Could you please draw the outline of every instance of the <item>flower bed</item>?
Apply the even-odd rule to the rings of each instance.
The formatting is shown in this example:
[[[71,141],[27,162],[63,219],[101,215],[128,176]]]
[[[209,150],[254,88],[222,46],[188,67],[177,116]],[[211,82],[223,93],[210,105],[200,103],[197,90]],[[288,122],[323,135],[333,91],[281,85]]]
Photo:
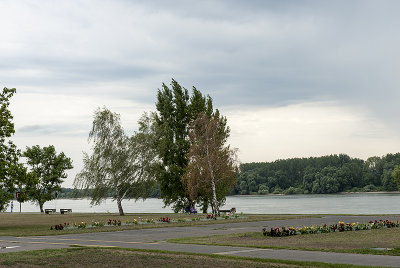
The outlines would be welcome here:
[[[345,223],[340,221],[336,224],[328,225],[320,225],[306,226],[297,228],[291,227],[272,228],[268,231],[265,227],[262,230],[264,236],[278,237],[305,234],[327,233],[334,232],[339,232],[350,231],[365,230],[400,227],[400,221],[393,222],[388,220],[376,220],[365,223]]]
[[[82,223],[74,223],[70,225],[69,223],[65,223],[51,226],[50,229],[53,230],[76,229],[79,228],[87,228],[102,227],[106,225],[109,226],[123,226],[127,225],[150,224],[159,224],[178,223],[194,221],[207,221],[221,219],[219,220],[239,218],[239,215],[226,215],[223,217],[217,217],[209,214],[204,217],[200,217],[182,218],[172,219],[168,217],[161,217],[157,219],[147,218],[141,218],[130,220],[126,220],[125,222],[121,222],[121,220],[117,219],[109,219],[106,223],[98,222],[93,221],[92,223],[80,222]]]

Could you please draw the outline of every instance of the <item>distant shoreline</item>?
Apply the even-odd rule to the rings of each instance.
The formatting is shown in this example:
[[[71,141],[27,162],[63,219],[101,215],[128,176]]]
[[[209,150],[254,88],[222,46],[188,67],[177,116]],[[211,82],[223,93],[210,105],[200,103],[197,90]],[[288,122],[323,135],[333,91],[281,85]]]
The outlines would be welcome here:
[[[282,196],[301,195],[339,195],[344,194],[342,195],[351,194],[400,194],[400,191],[375,191],[373,192],[344,192],[319,194],[282,194],[284,193],[276,194],[271,193],[267,194],[255,194],[239,195],[241,194],[233,195],[229,195],[232,196],[240,196],[244,197],[249,196]]]
[[[351,194],[355,193],[359,194],[363,193],[364,194],[400,194],[400,191],[376,191],[372,192],[341,192],[337,194]]]

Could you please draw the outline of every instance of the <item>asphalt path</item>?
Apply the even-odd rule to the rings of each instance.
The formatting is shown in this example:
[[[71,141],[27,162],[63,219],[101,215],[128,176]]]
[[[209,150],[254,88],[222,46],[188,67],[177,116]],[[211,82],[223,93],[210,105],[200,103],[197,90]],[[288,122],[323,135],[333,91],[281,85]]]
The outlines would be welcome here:
[[[201,245],[194,245],[170,243],[165,241],[172,238],[191,237],[260,231],[264,227],[271,228],[269,227],[291,226],[296,227],[314,225],[338,223],[338,221],[351,222],[366,222],[377,219],[400,220],[400,217],[352,216],[323,216],[312,218],[234,223],[226,223],[207,225],[200,225],[189,227],[175,227],[131,230],[112,232],[92,233],[49,236],[19,237],[0,237],[0,253],[43,249],[56,248],[66,248],[74,245],[85,246],[108,247],[116,247],[142,249],[165,250],[179,252],[198,253],[217,254],[231,256],[239,256],[274,259],[306,261],[312,261],[330,263],[352,264],[370,266],[393,267],[400,267],[400,256],[392,256],[357,254],[322,252],[312,251],[290,250],[259,249],[255,248]]]

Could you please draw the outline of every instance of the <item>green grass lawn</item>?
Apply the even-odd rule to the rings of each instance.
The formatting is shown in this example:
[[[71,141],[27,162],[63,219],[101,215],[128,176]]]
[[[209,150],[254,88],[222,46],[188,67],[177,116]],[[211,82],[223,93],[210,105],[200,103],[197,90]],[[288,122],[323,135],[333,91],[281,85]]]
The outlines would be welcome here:
[[[65,234],[106,231],[114,231],[134,229],[176,226],[187,226],[203,224],[212,224],[230,222],[235,222],[269,220],[289,219],[298,218],[303,218],[308,216],[262,215],[243,215],[243,217],[232,219],[227,219],[204,221],[198,221],[198,219],[205,219],[207,215],[199,214],[194,215],[184,214],[128,214],[125,216],[120,216],[117,214],[103,213],[105,214],[89,213],[55,214],[23,213],[0,213],[0,236],[23,236],[46,235],[52,235]],[[148,219],[158,219],[161,217],[168,217],[176,220],[180,219],[186,222],[178,222],[164,223],[112,226],[108,226],[92,228],[65,230],[50,230],[51,225],[61,224],[67,222],[71,224],[76,223],[85,222],[89,224],[93,222],[100,222],[107,223],[108,219],[119,220],[123,223],[135,220],[140,221]]]
[[[224,268],[247,267],[251,268],[262,267],[360,267],[362,266],[330,264],[311,262],[287,261],[279,260],[257,259],[236,257],[202,254],[173,253],[158,251],[135,250],[129,249],[114,249],[74,247],[66,249],[55,249],[9,253],[0,253],[0,267],[99,267],[219,267]]]
[[[327,233],[298,235],[286,237],[269,237],[263,236],[262,232],[248,233],[224,235],[203,237],[174,239],[169,240],[169,242],[182,243],[222,245],[239,246],[265,248],[278,248],[323,251],[377,254],[393,255],[400,256],[400,228],[387,228],[385,229],[379,229],[358,231]],[[371,248],[388,248],[392,250],[374,250]]]

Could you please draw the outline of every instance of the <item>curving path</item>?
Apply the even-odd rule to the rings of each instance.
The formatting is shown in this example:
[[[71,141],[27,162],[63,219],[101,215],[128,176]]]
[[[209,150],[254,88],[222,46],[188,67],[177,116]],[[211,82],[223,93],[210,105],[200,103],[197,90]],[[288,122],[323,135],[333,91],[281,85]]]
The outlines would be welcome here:
[[[363,216],[323,216],[320,218],[312,218],[270,221],[247,222],[239,223],[227,223],[208,225],[201,225],[190,227],[175,227],[121,231],[115,232],[93,233],[50,236],[22,237],[0,237],[0,253],[9,252],[55,248],[65,248],[72,245],[150,249],[164,250],[181,252],[214,254],[288,260],[311,261],[371,266],[392,267],[400,267],[400,256],[391,256],[321,252],[311,251],[289,250],[256,249],[241,247],[218,246],[177,244],[165,242],[166,239],[194,236],[201,236],[260,231],[264,227],[289,226],[300,226],[316,224],[333,224],[339,221],[352,222],[366,222],[372,219],[379,219],[379,217]],[[400,217],[386,217],[385,215],[384,219],[395,220],[400,220]]]

